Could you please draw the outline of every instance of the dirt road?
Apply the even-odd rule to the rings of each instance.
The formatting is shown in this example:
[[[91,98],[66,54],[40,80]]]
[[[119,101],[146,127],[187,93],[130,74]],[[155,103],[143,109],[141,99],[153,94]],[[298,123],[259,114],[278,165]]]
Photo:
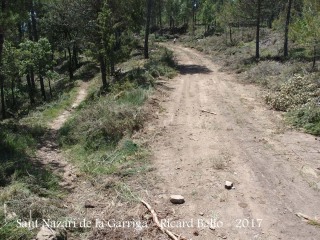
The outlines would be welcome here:
[[[320,142],[313,136],[298,132],[284,129],[281,114],[268,110],[263,101],[261,92],[257,87],[238,83],[237,76],[219,71],[220,67],[199,52],[176,45],[171,47],[177,57],[180,73],[169,85],[170,89],[168,98],[162,104],[164,110],[153,128],[156,137],[153,142],[154,163],[160,178],[158,185],[152,196],[156,204],[156,211],[168,206],[173,210],[166,220],[171,220],[171,230],[188,238],[205,240],[220,239],[244,240],[253,239],[315,240],[320,238],[320,228],[306,223],[294,214],[299,212],[320,220],[320,170]],[[182,194],[187,202],[182,205],[171,205],[168,200],[170,194]],[[203,218],[208,220],[216,218],[215,230],[209,229],[208,225],[203,228]],[[224,186],[226,180],[233,182],[235,188],[227,191]],[[168,222],[162,222],[168,227]],[[208,113],[200,110],[212,112]]]
[[[81,103],[86,98],[89,85],[87,82],[81,82],[77,96],[70,109],[65,110],[56,118],[51,121],[48,125],[48,131],[42,140],[42,144],[39,148],[37,152],[36,157],[37,161],[44,165],[49,167],[54,173],[58,175],[62,175],[60,185],[65,188],[70,190],[75,188],[76,186],[74,183],[76,176],[75,167],[66,160],[63,155],[59,149],[57,137],[57,132],[63,125],[71,116],[75,108],[77,108]]]

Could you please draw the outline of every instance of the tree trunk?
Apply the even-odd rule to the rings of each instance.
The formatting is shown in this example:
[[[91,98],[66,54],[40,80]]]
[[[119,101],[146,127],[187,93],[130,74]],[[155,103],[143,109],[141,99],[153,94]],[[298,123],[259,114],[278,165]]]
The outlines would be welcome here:
[[[258,0],[257,8],[257,12],[256,27],[256,55],[255,57],[258,61],[260,57],[260,27],[261,11],[261,1],[263,0]]]
[[[316,65],[316,53],[317,55],[316,45],[314,45],[313,52],[313,64],[312,69],[314,69]]]
[[[2,117],[3,119],[6,118],[5,98],[4,93],[4,76],[1,71],[0,74],[0,95],[1,101]],[[0,69],[2,69],[3,59],[2,60],[3,54],[3,46],[5,38],[5,26],[1,25],[0,26]],[[6,9],[6,1],[2,0],[1,3],[1,15],[3,15]]]
[[[15,78],[12,78],[11,83],[11,92],[12,106],[14,107],[16,105],[15,98],[14,90],[15,88]]]
[[[5,98],[4,93],[4,76],[0,71],[0,87],[1,103],[2,117],[3,119],[6,118]],[[2,55],[3,51],[4,37],[4,30],[2,26],[1,25],[0,32],[0,69],[2,69]],[[2,1],[2,13],[4,10],[4,1]]]
[[[111,56],[110,61],[110,75],[113,76],[115,75],[115,63],[114,56]]]
[[[284,47],[284,57],[287,58],[288,56],[288,43],[289,27],[291,15],[291,11],[293,0],[288,0],[287,16],[286,17],[285,30]]]
[[[77,46],[73,46],[73,66],[75,66],[76,70],[79,66],[78,55],[78,50]]]
[[[31,69],[30,72],[30,78],[31,84],[33,91],[34,93],[36,89],[35,81],[35,78],[33,69]]]
[[[20,22],[17,24],[19,36],[19,42],[22,42],[23,36],[22,23]]]
[[[72,53],[70,47],[68,47],[67,50],[68,50],[69,62],[69,79],[72,80],[74,76],[73,75],[73,64]]]
[[[103,87],[104,90],[108,90],[109,85],[108,87],[107,74],[107,70],[106,61],[104,56],[100,54],[99,56],[100,68],[102,81]]]
[[[28,89],[29,98],[30,100],[30,104],[33,105],[35,103],[34,96],[33,88],[31,82],[30,74],[27,74],[26,77]]]
[[[46,94],[45,89],[43,76],[41,75],[39,75],[40,82],[41,92],[42,96],[44,101],[46,101]]]
[[[5,119],[6,117],[6,112],[5,103],[4,88],[4,78],[3,74],[0,74],[0,84],[1,98],[1,102],[2,118]]]
[[[39,39],[38,34],[37,27],[37,23],[35,13],[33,3],[32,5],[31,14],[32,28],[32,32],[33,38],[35,42],[38,42]]]
[[[48,81],[50,94],[51,100],[53,96],[52,92],[51,83],[51,82],[50,78],[48,78]]]
[[[195,11],[193,7],[192,14],[193,14],[192,17],[192,35],[195,36]]]
[[[232,30],[232,28],[230,24],[229,26],[229,31],[230,43],[232,44],[233,43]]]
[[[31,21],[28,21],[27,24],[28,34],[29,40],[33,41],[33,40],[32,29],[31,31],[32,27]]]
[[[159,18],[160,32],[161,37],[163,35],[162,30],[162,0],[159,0]]]
[[[152,5],[152,1],[154,0],[147,0],[147,14],[146,25],[145,34],[144,51],[144,55],[145,59],[148,59],[149,57],[149,40],[150,24],[151,13]]]

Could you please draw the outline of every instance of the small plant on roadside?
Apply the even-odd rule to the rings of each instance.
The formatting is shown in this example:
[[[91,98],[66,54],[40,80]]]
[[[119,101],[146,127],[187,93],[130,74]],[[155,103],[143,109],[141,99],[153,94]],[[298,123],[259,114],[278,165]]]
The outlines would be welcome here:
[[[306,132],[311,133],[311,134],[320,136],[320,107],[319,103],[315,102],[312,102],[305,105],[293,109],[288,112],[287,117],[288,121],[297,127],[302,127],[306,129]]]
[[[315,82],[313,78],[308,77],[304,77],[300,75],[296,75],[283,84],[281,86],[278,92],[274,93],[269,93],[266,97],[266,101],[270,106],[276,110],[283,111],[287,111],[295,107],[297,107],[313,101],[316,98],[320,96],[320,92],[319,85]]]
[[[223,170],[227,167],[225,159],[222,157],[214,157],[211,159],[213,168],[217,170]]]

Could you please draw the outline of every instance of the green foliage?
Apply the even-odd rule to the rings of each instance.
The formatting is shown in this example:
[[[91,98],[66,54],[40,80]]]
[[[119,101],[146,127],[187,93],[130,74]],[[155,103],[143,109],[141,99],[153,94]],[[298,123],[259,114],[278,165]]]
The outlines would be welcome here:
[[[303,13],[296,17],[293,24],[291,28],[290,34],[292,38],[303,46],[308,48],[309,50],[315,57],[317,49],[320,43],[320,2],[316,0],[304,0]]]
[[[116,145],[125,135],[130,134],[135,130],[139,129],[142,125],[143,116],[138,107],[133,106],[135,102],[127,102],[128,99],[135,99],[140,97],[140,91],[134,90],[124,93],[124,97],[119,98],[118,102],[122,102],[119,104],[111,97],[101,97],[98,102],[90,103],[82,109],[81,114],[78,115],[72,120],[65,125],[61,131],[61,141],[65,144],[70,144],[81,143],[87,150],[95,150],[104,145]]]
[[[33,233],[26,228],[17,228],[17,224],[15,220],[11,221],[6,223],[5,220],[4,213],[2,212],[0,212],[0,227],[0,237],[1,239],[12,240],[26,240],[33,239],[31,238],[35,235]]]
[[[97,51],[101,51],[98,53],[110,58],[111,52],[112,54],[112,49],[115,43],[116,38],[115,40],[114,29],[115,25],[112,25],[112,21],[110,21],[112,14],[111,10],[109,7],[107,2],[106,1],[101,10],[102,11],[98,13],[97,24],[98,28],[98,32],[100,36],[101,42],[99,43],[103,46]]]
[[[47,127],[49,122],[56,118],[57,117],[64,111],[70,108],[72,104],[75,100],[79,89],[78,87],[68,87],[70,88],[65,88],[65,92],[59,92],[57,96],[50,102],[47,103],[43,105],[41,105],[34,109],[20,121],[21,123],[26,124],[30,126],[36,126]]]
[[[32,135],[26,131],[19,131],[18,127],[14,124],[1,124],[1,130],[0,134],[1,138],[0,137],[1,145],[0,144],[1,158],[2,162],[6,162],[8,159],[12,159],[26,156],[28,154],[32,154],[31,149],[34,149],[36,144]],[[5,181],[5,177],[3,177],[0,182],[4,182]],[[4,174],[6,173],[2,172],[2,176],[6,175]],[[8,167],[10,167],[9,164]],[[12,170],[14,169],[13,167]]]
[[[51,46],[47,38],[42,38],[37,42],[26,40],[19,44],[20,50],[19,54],[20,64],[20,74],[22,75],[26,74],[30,69],[34,70],[39,74],[43,76],[45,76],[47,73],[51,68],[53,63],[52,60],[52,55]]]
[[[151,75],[153,79],[162,76],[168,77],[169,78],[173,78],[176,74],[175,68],[176,66],[173,55],[173,52],[164,48],[159,48],[159,50],[158,48],[152,57],[151,55],[150,61],[145,64],[146,73]]]
[[[320,136],[320,107],[319,102],[314,101],[300,107],[295,108],[289,111],[287,117],[290,123],[297,127],[303,127],[306,131],[307,132],[314,135]]]
[[[11,122],[0,124],[0,153],[1,151],[0,160],[0,185],[5,186],[12,182],[24,182],[28,187],[31,192],[42,195],[47,195],[50,189],[52,190],[57,188],[57,180],[46,170],[35,165],[29,158],[33,156],[37,144],[37,140],[44,134],[44,129],[40,127],[30,127],[26,125],[22,126],[21,125]]]
[[[70,158],[85,172],[94,175],[104,173],[116,173],[130,175],[143,170],[144,168],[139,166],[145,159],[146,153],[140,147],[130,140],[131,135],[143,126],[145,115],[142,110],[142,105],[147,99],[154,81],[154,77],[161,76],[169,76],[168,72],[175,75],[176,71],[171,67],[175,66],[172,53],[164,48],[155,48],[150,58],[141,68],[136,68],[136,65],[132,68],[131,64],[137,64],[135,60],[131,60],[127,63],[130,67],[127,72],[122,75],[119,80],[110,86],[110,93],[106,96],[99,96],[92,94],[86,102],[79,110],[76,114],[74,118],[67,122],[60,131],[59,136],[60,142],[64,148],[68,150]],[[135,165],[139,162],[138,167]]]
[[[217,19],[218,19],[220,25],[225,28],[229,26],[231,24],[237,21],[238,16],[237,15],[236,3],[232,1],[225,1],[222,8],[222,11],[221,11],[217,13],[218,17]]]
[[[136,84],[136,86],[140,86],[144,88],[148,88],[154,85],[156,78],[162,76],[160,77],[173,78],[177,73],[176,69],[176,64],[174,59],[172,51],[170,51],[162,47],[157,46],[152,49],[152,53],[148,61],[137,64],[139,62],[135,59],[132,59],[123,65],[126,68],[128,68],[127,72],[124,75],[119,83],[120,84],[126,84],[126,82],[131,82]],[[130,65],[130,67],[126,67],[126,65]]]
[[[207,25],[211,25],[215,19],[216,9],[216,7],[211,0],[205,0],[203,4],[202,4],[203,6],[201,10],[201,12],[202,22],[206,24]]]
[[[3,73],[8,79],[17,78],[15,77],[19,76],[19,64],[18,60],[19,56],[19,50],[15,47],[14,46],[12,42],[7,41],[6,40],[4,44],[3,55]]]
[[[4,215],[2,207],[4,203],[13,202],[19,203],[25,200],[36,197],[48,197],[55,198],[59,192],[58,179],[50,172],[34,162],[30,158],[34,156],[34,153],[38,139],[44,134],[44,130],[41,128],[33,128],[26,126],[20,126],[19,124],[12,122],[8,122],[4,123],[0,123],[0,184],[1,188],[0,195],[0,239],[31,239],[33,233],[25,228],[18,228],[15,221],[5,223]],[[22,209],[15,207],[14,212],[21,217]]]
[[[140,88],[135,88],[130,91],[126,91],[119,97],[117,101],[121,104],[127,104],[135,106],[142,106],[143,104],[146,100],[148,96],[148,91],[147,93],[146,89]]]
[[[41,165],[37,164],[33,158],[38,141],[44,134],[44,129],[40,127],[33,127],[10,121],[0,122],[0,184],[1,188],[0,195],[0,239],[31,239],[35,234],[26,228],[18,228],[15,218],[6,223],[2,206],[5,204],[13,204],[11,210],[20,218],[29,216],[29,208],[32,202],[34,207],[39,205],[35,204],[35,199],[48,198],[54,199],[61,194],[58,183],[59,179]],[[24,202],[29,202],[25,206]],[[52,208],[52,203],[49,208]],[[46,205],[48,211],[49,207]]]
[[[86,104],[82,108],[74,118],[66,123],[64,127],[60,130],[60,141],[64,147],[71,149],[72,153],[70,158],[77,159],[76,162],[83,171],[91,174],[104,173],[112,173],[117,170],[117,165],[124,164],[131,159],[130,156],[136,156],[140,154],[138,146],[130,141],[124,140],[126,137],[130,137],[133,132],[141,128],[143,124],[144,115],[139,107],[147,98],[147,90],[141,88],[137,88],[129,82],[123,85],[117,85],[113,86],[113,94],[106,96],[102,96],[95,100]]]

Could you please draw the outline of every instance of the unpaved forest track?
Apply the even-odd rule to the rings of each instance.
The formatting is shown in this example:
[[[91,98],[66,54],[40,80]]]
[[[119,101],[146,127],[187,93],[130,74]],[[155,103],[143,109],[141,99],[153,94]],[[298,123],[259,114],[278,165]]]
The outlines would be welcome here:
[[[104,193],[98,189],[98,186],[93,186],[93,181],[90,180],[81,176],[81,172],[71,162],[66,159],[66,155],[59,149],[58,138],[58,131],[63,125],[72,115],[74,111],[85,99],[88,92],[89,82],[81,82],[77,96],[70,109],[67,109],[49,124],[48,133],[43,137],[43,141],[36,154],[36,161],[44,166],[55,174],[60,177],[59,185],[69,193],[62,199],[62,205],[65,210],[66,217],[75,221],[78,223],[84,219],[102,218],[108,209],[109,205],[104,200]],[[84,237],[90,233],[87,233],[80,237],[76,230],[72,229],[67,235],[68,240],[73,240],[86,239]],[[89,212],[87,208],[88,204],[90,208],[93,207]],[[46,238],[44,239],[51,239],[50,237]]]
[[[196,51],[176,45],[170,45],[177,58],[181,74],[167,85],[171,88],[168,99],[161,104],[165,110],[156,122],[151,122],[149,128],[155,138],[151,146],[154,153],[154,164],[161,179],[152,193],[155,203],[160,201],[156,206],[156,210],[168,207],[168,197],[172,194],[182,194],[186,200],[185,204],[172,207],[175,213],[170,217],[178,223],[194,220],[193,227],[172,228],[173,232],[181,234],[189,239],[211,240],[224,238],[233,240],[262,239],[270,240],[279,239],[289,240],[294,239],[320,240],[320,228],[304,222],[294,214],[300,212],[314,218],[320,219],[320,170],[320,142],[313,136],[285,129],[280,114],[267,109],[262,100],[261,93],[257,87],[238,83],[235,75],[219,71],[220,67]],[[207,227],[201,228],[197,223],[198,219],[214,217],[223,222],[223,227],[211,230]],[[234,182],[235,189],[229,190],[224,189],[225,180]],[[205,110],[216,113],[216,115],[200,111]],[[199,236],[194,236],[194,231],[198,231]],[[245,218],[250,221],[249,227]],[[258,227],[260,220],[262,226]]]
[[[69,118],[76,107],[78,107],[82,101],[84,101],[86,97],[89,84],[86,82],[81,82],[77,96],[70,109],[68,109],[63,112],[55,119],[53,119],[49,126],[47,134],[43,137],[41,145],[37,151],[36,156],[37,161],[43,165],[48,167],[52,171],[56,174],[62,177],[61,180],[60,185],[66,189],[71,190],[75,188],[74,182],[76,178],[76,174],[75,167],[70,164],[64,157],[59,149],[57,136],[57,132]]]

